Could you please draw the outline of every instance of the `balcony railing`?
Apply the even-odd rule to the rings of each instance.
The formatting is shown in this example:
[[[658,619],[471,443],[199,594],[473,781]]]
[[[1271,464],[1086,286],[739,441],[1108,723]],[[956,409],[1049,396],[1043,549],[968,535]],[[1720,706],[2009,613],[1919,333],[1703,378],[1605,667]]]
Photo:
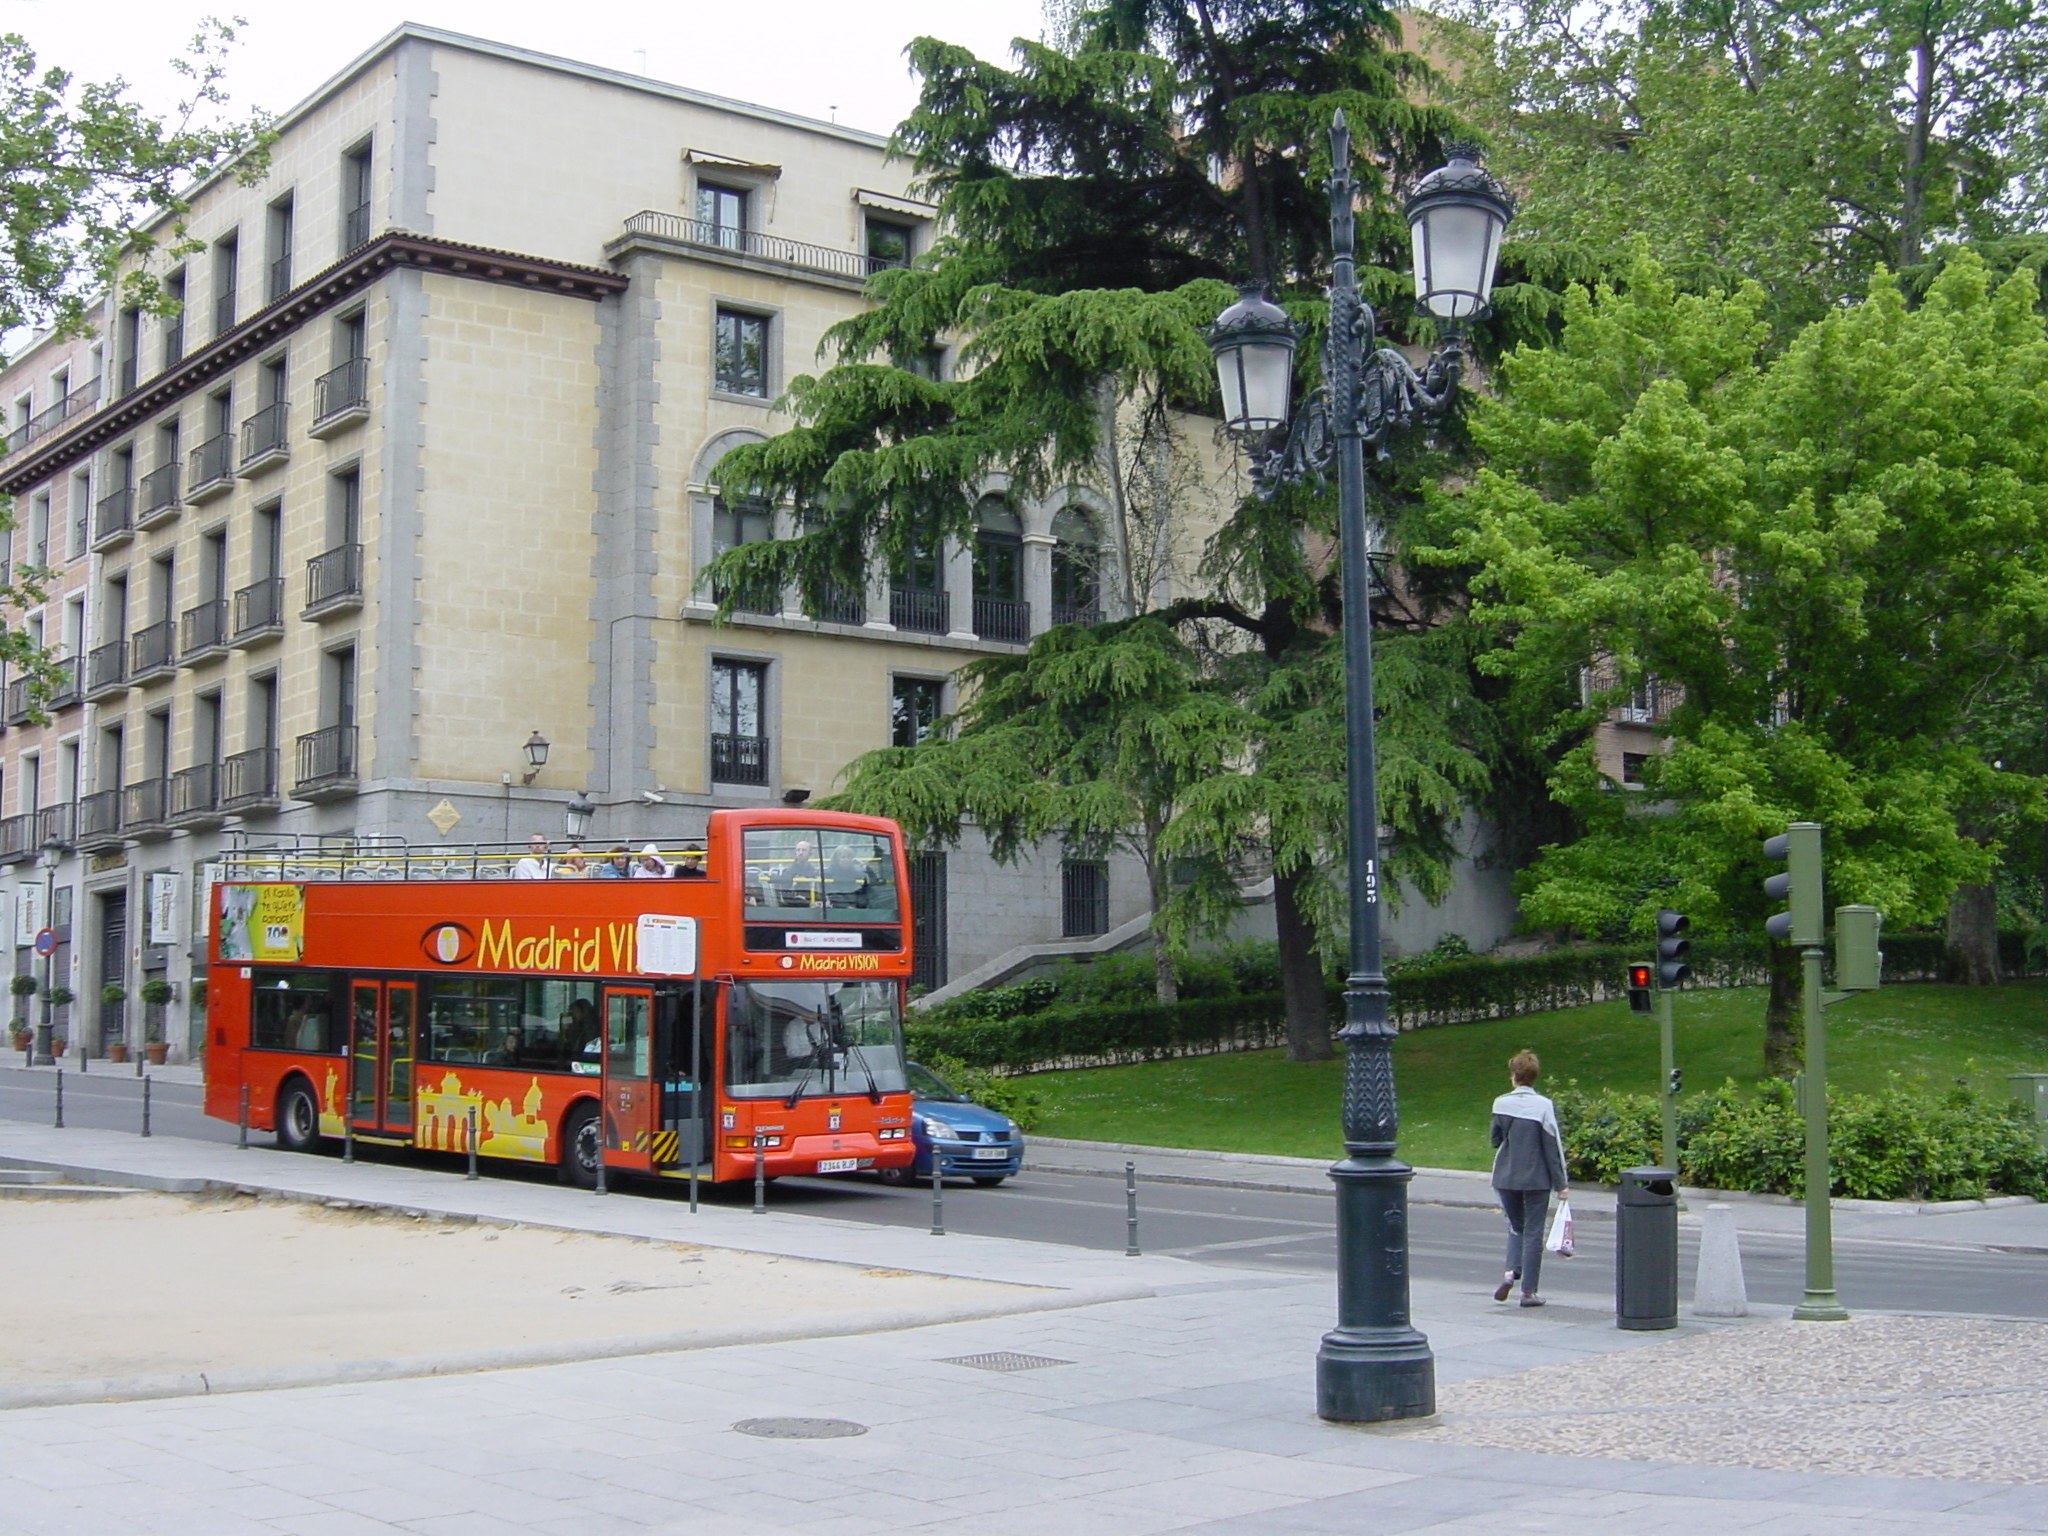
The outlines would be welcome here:
[[[123,487],[97,501],[93,529],[93,543],[97,547],[120,541],[132,535],[133,529],[135,494],[133,487]]]
[[[187,822],[219,815],[219,765],[210,762],[195,765],[179,771],[171,777],[169,814],[172,821]]]
[[[336,426],[367,414],[368,359],[358,357],[348,359],[316,380],[316,414],[312,429],[317,433],[324,427]]]
[[[362,545],[352,543],[339,546],[309,560],[307,566],[307,601],[303,615],[310,616],[322,612],[360,604],[362,593]]]
[[[270,261],[266,293],[266,302],[274,303],[290,291],[292,284],[292,257],[288,252]]]
[[[128,786],[124,791],[122,826],[124,830],[135,832],[166,828],[168,817],[169,779],[157,776]]]
[[[231,755],[224,764],[221,806],[229,810],[248,809],[260,805],[273,806],[278,802],[277,773],[278,753],[276,748],[262,747]]]
[[[801,268],[864,281],[878,264],[863,252],[824,247],[708,221],[650,210],[631,215],[625,223],[626,232],[648,235],[685,244],[759,258]]]
[[[142,477],[139,486],[138,521],[144,528],[154,526],[155,521],[177,510],[180,503],[180,466],[174,461],[161,466]]]
[[[329,792],[352,790],[356,774],[356,752],[357,728],[352,725],[336,725],[297,737],[297,775],[293,795],[303,798]]]
[[[164,331],[164,365],[167,369],[183,359],[185,351],[184,311],[180,300],[180,308],[166,323]]]
[[[8,682],[5,689],[4,724],[11,726],[23,724],[28,720],[32,706],[29,690],[29,678],[20,678]]]
[[[131,639],[130,681],[138,681],[173,667],[174,622],[167,618],[138,629]]]
[[[895,628],[918,633],[943,634],[949,630],[949,606],[946,592],[892,587],[890,594],[890,619]]]
[[[53,664],[54,669],[49,707],[56,710],[81,703],[82,693],[79,681],[79,665],[76,658],[67,658]]]
[[[1093,626],[1103,622],[1103,613],[1098,604],[1081,605],[1061,604],[1056,602],[1052,608],[1052,623],[1056,626],[1072,625],[1081,626]]]
[[[6,437],[6,452],[17,451],[60,427],[73,417],[96,406],[100,393],[100,381],[96,378],[73,390],[14,430]]]
[[[124,639],[118,639],[94,648],[87,656],[87,697],[96,697],[105,691],[125,688],[127,679],[128,644]]]
[[[80,844],[106,841],[117,838],[122,826],[123,790],[115,789],[82,796],[78,802],[77,829],[76,841]]]
[[[227,603],[219,598],[185,610],[180,621],[180,660],[188,662],[225,649],[227,635]]]
[[[229,291],[217,296],[214,306],[214,333],[216,337],[225,334],[234,327],[237,317],[237,305],[235,292]]]
[[[281,576],[272,576],[258,581],[237,591],[234,596],[232,643],[242,645],[281,632],[285,582]]]
[[[712,779],[717,782],[752,785],[765,785],[768,781],[770,742],[764,737],[714,733],[711,738],[712,748]]]
[[[976,596],[973,602],[975,632],[981,639],[1025,644],[1030,638],[1030,604],[1021,600]]]
[[[232,483],[233,465],[233,434],[225,431],[199,444],[189,455],[189,484],[187,494],[196,501],[212,491],[224,489]]]
[[[243,422],[240,470],[248,472],[288,452],[288,403],[281,401],[262,407]]]
[[[366,202],[350,207],[345,216],[344,251],[352,251],[370,240],[370,205]]]
[[[12,863],[27,857],[35,851],[31,839],[33,814],[25,814],[0,819],[0,863]]]
[[[866,616],[865,595],[857,588],[835,584],[829,584],[817,592],[805,605],[806,614],[815,621],[855,625],[864,624]]]
[[[77,807],[72,802],[64,802],[40,808],[32,814],[31,840],[36,849],[52,845],[69,846],[76,841]]]

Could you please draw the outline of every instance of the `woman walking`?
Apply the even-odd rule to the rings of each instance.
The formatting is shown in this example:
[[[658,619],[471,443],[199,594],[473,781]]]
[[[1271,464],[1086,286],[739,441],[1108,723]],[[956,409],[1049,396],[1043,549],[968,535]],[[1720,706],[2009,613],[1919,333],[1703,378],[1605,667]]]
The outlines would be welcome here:
[[[1552,1101],[1534,1090],[1541,1066],[1536,1054],[1524,1049],[1510,1060],[1511,1091],[1498,1097],[1493,1104],[1491,1141],[1496,1153],[1491,1181],[1509,1225],[1505,1277],[1494,1293],[1495,1301],[1506,1301],[1519,1279],[1522,1307],[1544,1306],[1538,1287],[1549,1195],[1554,1190],[1562,1200],[1569,1192],[1561,1135]]]

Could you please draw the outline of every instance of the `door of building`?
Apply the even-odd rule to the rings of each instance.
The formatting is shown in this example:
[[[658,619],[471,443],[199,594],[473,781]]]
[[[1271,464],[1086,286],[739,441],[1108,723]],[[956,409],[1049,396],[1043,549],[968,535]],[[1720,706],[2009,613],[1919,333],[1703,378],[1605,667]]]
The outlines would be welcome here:
[[[113,891],[101,894],[101,922],[99,979],[101,990],[99,1009],[99,1054],[105,1055],[109,1045],[125,1041],[125,1003],[105,1001],[106,986],[123,984],[126,973],[127,925],[126,891]]]

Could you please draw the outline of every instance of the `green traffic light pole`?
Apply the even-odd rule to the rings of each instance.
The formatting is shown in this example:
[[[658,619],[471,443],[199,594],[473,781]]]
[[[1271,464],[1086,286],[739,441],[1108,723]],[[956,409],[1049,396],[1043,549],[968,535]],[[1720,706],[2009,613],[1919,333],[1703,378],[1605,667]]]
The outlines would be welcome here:
[[[1805,1164],[1806,1248],[1804,1297],[1793,1311],[1794,1320],[1837,1321],[1849,1319],[1835,1292],[1832,1249],[1831,1175],[1826,1080],[1824,1008],[1820,935],[1812,932],[1801,951],[1805,1064],[1799,1085],[1805,1124]]]
[[[1660,1037],[1662,1158],[1664,1166],[1676,1172],[1679,1168],[1675,1106],[1676,1090],[1675,1084],[1676,1072],[1672,989],[1660,984],[1657,993]]]

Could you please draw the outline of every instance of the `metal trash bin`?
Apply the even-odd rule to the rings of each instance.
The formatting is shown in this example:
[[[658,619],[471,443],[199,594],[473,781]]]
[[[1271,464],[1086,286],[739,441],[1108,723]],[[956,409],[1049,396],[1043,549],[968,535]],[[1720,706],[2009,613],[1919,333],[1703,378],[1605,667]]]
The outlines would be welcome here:
[[[2048,1151],[2048,1074],[2014,1074],[2007,1077],[2009,1089],[2013,1098],[2027,1108],[2034,1122],[2036,1134],[2042,1150]]]
[[[1648,1167],[1624,1170],[1618,1194],[1616,1257],[1616,1315],[1618,1328],[1635,1332],[1675,1328],[1678,1305],[1678,1268],[1676,1171],[1666,1168]]]

